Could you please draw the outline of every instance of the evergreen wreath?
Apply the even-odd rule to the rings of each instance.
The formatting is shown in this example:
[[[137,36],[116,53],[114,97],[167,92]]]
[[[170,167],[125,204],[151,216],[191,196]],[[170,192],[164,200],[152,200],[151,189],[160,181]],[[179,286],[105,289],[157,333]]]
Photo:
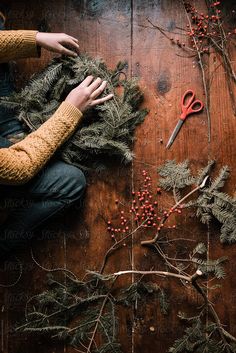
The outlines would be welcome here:
[[[144,121],[147,111],[146,109],[138,109],[143,100],[143,95],[139,88],[135,79],[127,79],[126,75],[124,71],[128,65],[124,62],[119,62],[114,70],[109,70],[104,62],[99,59],[94,59],[86,55],[82,55],[75,58],[67,57],[54,58],[48,66],[40,72],[32,76],[28,84],[20,92],[16,92],[8,97],[4,97],[0,99],[0,105],[8,109],[14,109],[16,114],[16,118],[23,122],[28,132],[34,131],[52,115],[71,90],[79,84],[89,75],[96,77],[100,77],[107,82],[107,86],[103,94],[114,93],[114,98],[104,104],[96,106],[88,111],[84,115],[83,122],[78,129],[73,135],[62,147],[59,151],[60,157],[65,161],[71,164],[87,169],[93,168],[99,170],[105,168],[109,159],[117,157],[119,162],[128,163],[132,160],[133,156],[131,149],[132,142],[134,141],[134,131],[137,125]]]

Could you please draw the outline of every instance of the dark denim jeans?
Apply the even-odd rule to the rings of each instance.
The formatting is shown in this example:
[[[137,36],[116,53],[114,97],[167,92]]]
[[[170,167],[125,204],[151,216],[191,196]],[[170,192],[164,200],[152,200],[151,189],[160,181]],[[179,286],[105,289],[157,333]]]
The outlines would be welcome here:
[[[10,186],[0,185],[0,209],[6,209],[9,215],[5,222],[0,225],[0,261],[5,260],[10,253],[17,248],[24,247],[33,236],[36,229],[51,217],[76,202],[81,206],[82,197],[85,189],[86,183],[85,177],[82,171],[76,167],[53,158],[31,181],[23,185],[17,186]],[[4,82],[0,80],[0,97],[12,91],[12,83],[4,80]],[[8,147],[12,144],[8,139],[4,138],[6,131],[0,131],[0,148],[4,148]],[[19,130],[14,120],[14,116],[9,114],[6,126],[9,134],[9,127],[12,129]],[[9,72],[6,64],[0,64],[2,75],[7,78]],[[0,110],[0,120],[6,118]],[[4,76],[4,68],[6,68],[6,76]]]
[[[75,203],[79,208],[82,204],[82,199],[86,185],[85,177],[82,171],[76,167],[57,160],[51,160],[31,181],[23,185],[15,186],[10,186],[0,185],[0,209],[7,210],[8,216],[5,222],[0,227],[0,261],[7,258],[13,250],[24,247],[34,235],[34,230],[36,229],[52,216],[57,214]]]

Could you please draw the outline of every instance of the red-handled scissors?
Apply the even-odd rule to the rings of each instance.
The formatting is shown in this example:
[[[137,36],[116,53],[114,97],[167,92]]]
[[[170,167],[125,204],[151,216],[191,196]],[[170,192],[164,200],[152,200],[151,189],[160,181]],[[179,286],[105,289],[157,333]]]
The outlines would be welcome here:
[[[170,148],[170,147],[173,143],[176,137],[187,117],[191,114],[200,112],[203,108],[204,106],[201,100],[194,100],[195,98],[195,94],[193,90],[187,90],[182,97],[181,105],[182,111],[182,113],[178,122],[166,146],[166,148]],[[186,102],[186,98],[189,94],[189,97]]]

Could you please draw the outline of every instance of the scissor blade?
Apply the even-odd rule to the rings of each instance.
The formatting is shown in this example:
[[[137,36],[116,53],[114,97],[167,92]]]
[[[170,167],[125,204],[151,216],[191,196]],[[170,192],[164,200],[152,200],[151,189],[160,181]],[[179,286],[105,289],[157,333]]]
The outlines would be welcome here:
[[[170,147],[173,143],[176,137],[182,126],[184,122],[183,120],[179,120],[170,138],[169,139],[168,144],[167,142],[166,148],[170,148]]]

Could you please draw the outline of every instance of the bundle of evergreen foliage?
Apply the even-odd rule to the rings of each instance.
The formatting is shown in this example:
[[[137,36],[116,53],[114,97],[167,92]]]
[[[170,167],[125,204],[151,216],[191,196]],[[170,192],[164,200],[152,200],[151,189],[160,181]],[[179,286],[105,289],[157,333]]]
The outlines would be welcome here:
[[[152,282],[136,282],[125,288],[120,288],[120,290],[113,288],[115,277],[111,275],[104,276],[96,272],[90,271],[86,281],[78,279],[72,272],[69,274],[63,271],[52,277],[51,273],[48,277],[48,289],[30,299],[27,304],[26,311],[26,322],[17,328],[18,331],[34,334],[48,335],[55,340],[61,340],[66,344],[75,348],[82,352],[101,353],[121,353],[121,347],[118,341],[118,319],[117,310],[120,306],[129,307],[140,302],[143,306],[148,298],[153,300],[157,299],[160,304],[160,310],[163,314],[167,314],[168,304],[164,290]]]
[[[34,296],[28,300],[25,312],[26,316],[25,322],[17,327],[17,331],[33,334],[47,335],[54,339],[62,341],[67,345],[71,346],[83,352],[99,353],[122,352],[118,334],[118,312],[122,305],[123,309],[133,306],[144,306],[146,302],[158,304],[160,312],[164,315],[169,315],[170,303],[166,291],[155,282],[139,280],[125,287],[115,287],[114,283],[117,278],[116,274],[104,274],[92,271],[87,271],[86,280],[81,280],[69,270],[51,270],[57,274],[48,274],[48,289]],[[222,342],[217,337],[219,328],[214,322],[208,328],[202,320],[203,313],[208,313],[207,305],[203,305],[201,313],[197,316],[198,328],[196,332],[195,321],[193,328],[187,328],[184,335],[175,342],[169,351],[173,353],[196,352],[190,348],[202,349],[206,351],[213,346],[222,348]],[[223,258],[215,260],[200,258],[208,252],[204,243],[199,243],[189,255],[189,263],[192,263],[195,269],[200,269],[204,275],[220,279],[224,278],[224,270],[222,266]],[[210,329],[216,334],[216,339],[208,340],[205,333]]]
[[[20,121],[24,122],[29,132],[35,130],[52,115],[71,90],[79,84],[89,75],[102,78],[108,82],[107,87],[103,94],[114,93],[114,98],[103,104],[95,107],[84,114],[83,122],[78,129],[59,151],[61,158],[67,162],[82,167],[101,169],[105,168],[108,157],[117,157],[119,162],[127,163],[132,160],[133,154],[130,148],[134,139],[134,131],[137,125],[144,121],[147,111],[139,108],[143,99],[143,95],[134,79],[128,80],[124,74],[124,79],[120,80],[122,76],[123,71],[127,65],[125,62],[119,62],[114,70],[109,70],[102,60],[94,59],[84,55],[75,58],[67,57],[56,58],[43,70],[39,73],[34,75],[26,86],[19,93],[15,93],[8,97],[0,98],[0,105],[10,109],[14,109],[16,116]],[[119,91],[123,91],[118,94],[118,87],[122,87]]]
[[[198,197],[185,204],[184,207],[191,207],[195,208],[197,217],[199,217],[200,221],[205,224],[209,224],[213,219],[217,220],[221,225],[221,233],[220,238],[222,243],[232,243],[236,242],[236,198],[229,195],[221,191],[229,176],[229,168],[225,166],[221,168],[221,169],[217,177],[212,180],[208,179],[209,181],[205,187],[200,189]],[[157,170],[162,178],[158,181],[161,187],[166,190],[172,190],[176,201],[181,200],[181,191],[187,187],[193,185],[200,185],[205,177],[210,175],[215,161],[210,161],[206,167],[199,171],[198,176],[193,176],[187,161],[181,163],[177,163],[173,160],[167,162]]]
[[[188,318],[184,313],[179,313],[179,317],[186,322],[187,322],[188,326],[185,331],[185,334],[174,342],[173,346],[169,348],[169,353],[201,353],[205,352],[212,353],[236,353],[236,346],[235,342],[230,340],[229,337],[227,343],[219,338],[218,326],[215,322],[211,322],[205,312],[205,316],[201,311],[200,315]]]

